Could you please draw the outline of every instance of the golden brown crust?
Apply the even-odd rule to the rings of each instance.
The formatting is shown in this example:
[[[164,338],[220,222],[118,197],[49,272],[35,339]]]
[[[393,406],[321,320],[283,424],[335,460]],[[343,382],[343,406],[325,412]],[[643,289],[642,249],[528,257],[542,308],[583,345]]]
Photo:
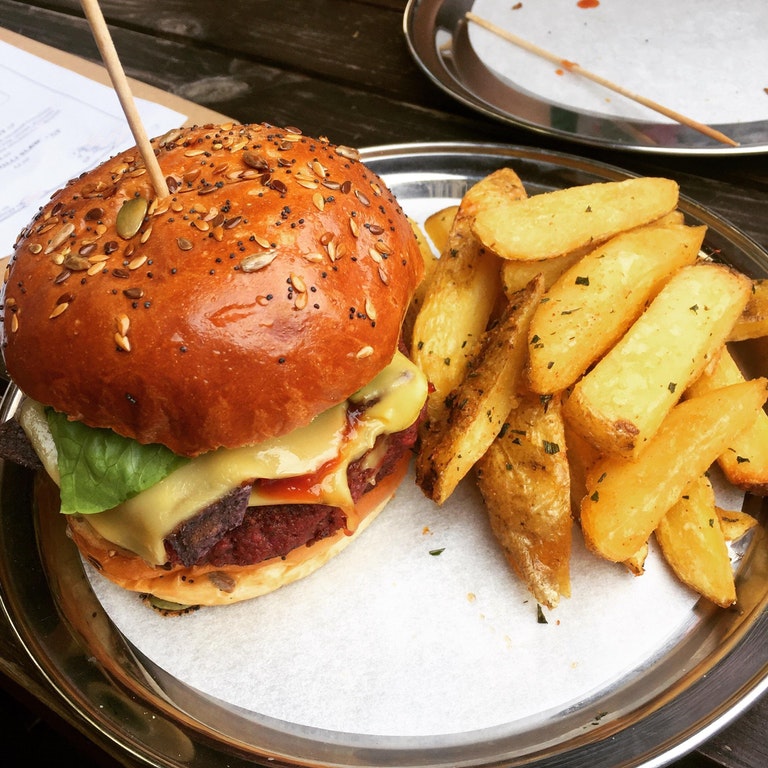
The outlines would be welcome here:
[[[224,605],[260,596],[311,574],[344,549],[362,533],[392,497],[408,468],[410,453],[399,462],[395,471],[386,477],[373,489],[363,496],[355,511],[360,519],[356,530],[350,534],[342,530],[309,546],[298,547],[283,558],[276,557],[250,566],[210,566],[176,567],[168,570],[150,565],[134,554],[117,548],[97,534],[84,516],[68,517],[69,532],[81,553],[100,573],[124,589],[157,597],[180,605]]]
[[[390,361],[396,349],[403,316],[424,269],[414,235],[398,204],[379,178],[354,158],[353,151],[266,124],[182,129],[153,142],[159,162],[169,181],[170,197],[157,201],[138,151],[129,150],[58,191],[16,243],[4,289],[4,355],[9,374],[25,394],[90,425],[109,428],[145,443],[161,442],[179,454],[194,455],[220,446],[235,447],[289,432],[365,384]],[[138,197],[149,202],[148,212],[134,221],[123,203]]]

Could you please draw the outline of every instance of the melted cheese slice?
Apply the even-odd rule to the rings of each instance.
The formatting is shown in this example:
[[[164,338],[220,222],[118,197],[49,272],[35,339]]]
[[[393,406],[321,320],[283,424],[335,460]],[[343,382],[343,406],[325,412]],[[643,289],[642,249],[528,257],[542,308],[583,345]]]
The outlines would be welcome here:
[[[155,485],[113,509],[87,516],[90,524],[106,539],[138,554],[148,562],[159,565],[166,561],[164,539],[180,524],[233,489],[253,480],[279,481],[254,484],[250,505],[310,502],[340,506],[347,514],[347,528],[354,532],[358,522],[354,517],[354,507],[347,481],[347,467],[373,448],[377,437],[406,429],[416,420],[427,396],[426,376],[399,351],[390,364],[374,380],[343,403],[322,413],[309,424],[288,434],[256,445],[233,449],[219,449],[193,459]],[[19,418],[51,477],[57,482],[58,471],[43,408],[34,404]],[[288,479],[311,477],[311,483],[302,482],[300,492]]]

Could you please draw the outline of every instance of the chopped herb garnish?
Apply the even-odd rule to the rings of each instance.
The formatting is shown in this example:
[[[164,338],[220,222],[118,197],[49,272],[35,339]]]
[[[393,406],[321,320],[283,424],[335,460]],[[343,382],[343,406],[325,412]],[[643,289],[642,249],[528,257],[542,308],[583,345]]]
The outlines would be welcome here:
[[[577,276],[575,280],[575,285],[580,285],[589,286],[590,282],[588,276]]]
[[[590,497],[591,501],[596,502],[600,501],[599,500],[599,495],[598,491],[595,491]]]
[[[548,624],[547,619],[540,604],[537,604],[537,623],[542,624]]]
[[[429,551],[430,556],[438,556],[444,552],[445,548],[441,548],[435,549]]]
[[[549,455],[553,455],[558,454],[560,450],[559,444],[549,441],[543,439],[543,445],[545,453]]]
[[[699,308],[699,306],[698,304],[694,304],[689,308],[692,312],[697,313]]]
[[[737,456],[736,459],[737,463],[749,463],[750,459],[747,457]]]
[[[672,393],[674,393],[676,389],[676,382],[670,382],[668,385],[668,390]]]

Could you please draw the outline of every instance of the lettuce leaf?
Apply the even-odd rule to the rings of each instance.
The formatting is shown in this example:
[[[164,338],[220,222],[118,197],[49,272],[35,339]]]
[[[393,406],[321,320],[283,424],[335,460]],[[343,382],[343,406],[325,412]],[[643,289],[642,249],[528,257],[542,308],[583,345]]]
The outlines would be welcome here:
[[[66,513],[94,514],[114,507],[155,484],[188,461],[160,444],[145,445],[119,435],[108,429],[91,428],[81,422],[71,421],[64,415],[48,408],[46,412],[48,423],[57,449],[60,478],[61,512]]]

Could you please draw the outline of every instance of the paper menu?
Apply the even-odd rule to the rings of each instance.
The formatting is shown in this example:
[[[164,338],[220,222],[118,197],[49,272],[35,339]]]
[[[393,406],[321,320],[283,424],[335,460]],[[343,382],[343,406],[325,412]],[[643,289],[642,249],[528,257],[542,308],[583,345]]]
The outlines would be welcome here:
[[[7,43],[0,41],[0,191],[0,256],[9,254],[17,235],[53,193],[70,179],[135,143],[115,93],[111,87]],[[158,135],[185,122],[187,115],[155,102],[138,98],[136,104],[149,136]]]

